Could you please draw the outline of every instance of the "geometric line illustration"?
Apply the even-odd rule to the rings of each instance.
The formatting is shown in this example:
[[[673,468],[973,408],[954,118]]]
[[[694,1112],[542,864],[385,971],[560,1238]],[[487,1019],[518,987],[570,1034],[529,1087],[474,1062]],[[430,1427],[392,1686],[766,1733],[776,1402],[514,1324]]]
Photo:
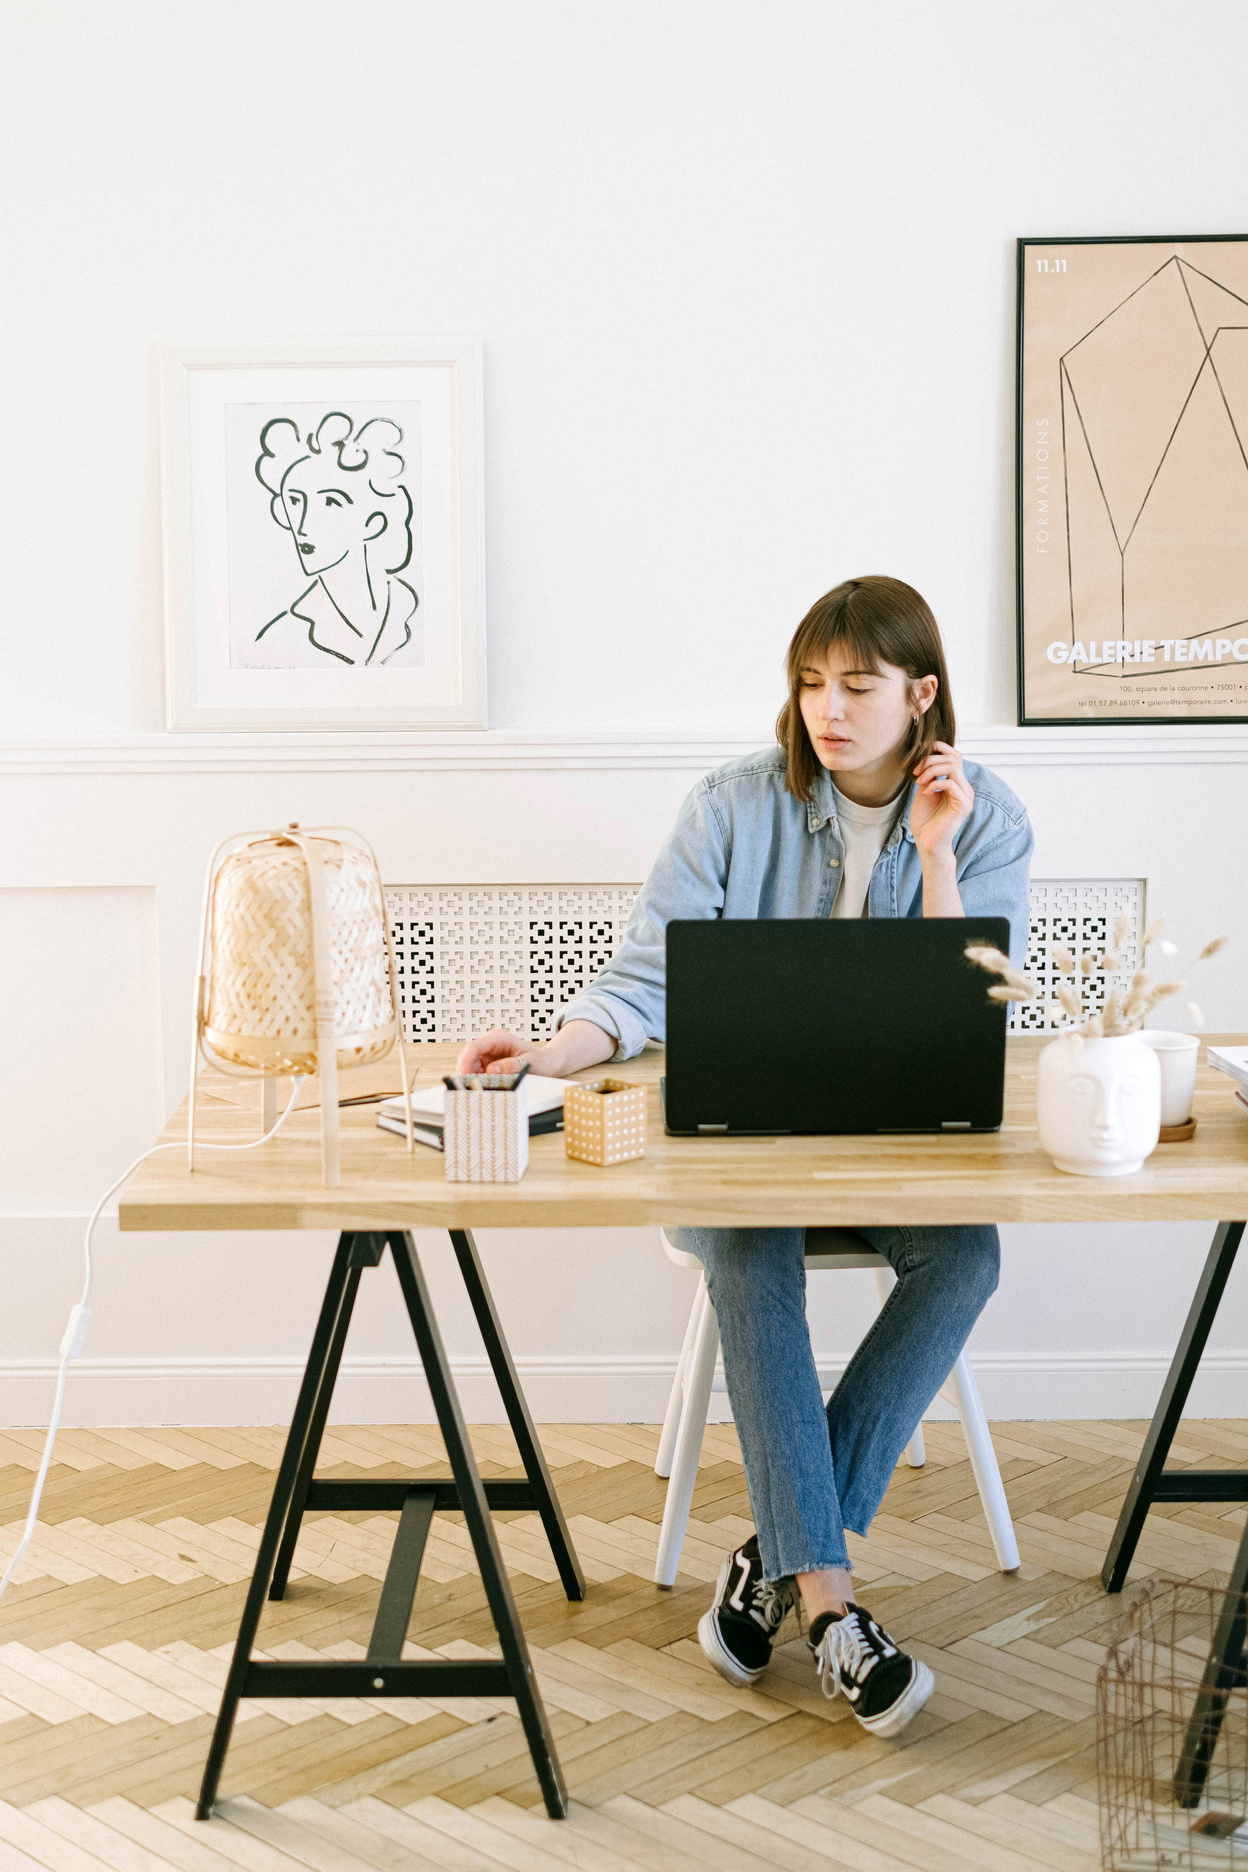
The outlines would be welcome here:
[[[1172,678],[1195,662],[1215,666],[1231,654],[1230,634],[1248,625],[1248,302],[1178,255],[1171,256],[1061,355],[1058,366],[1071,644],[1090,648],[1077,665],[1079,674],[1121,679]],[[1165,645],[1164,653],[1142,658],[1140,645]]]

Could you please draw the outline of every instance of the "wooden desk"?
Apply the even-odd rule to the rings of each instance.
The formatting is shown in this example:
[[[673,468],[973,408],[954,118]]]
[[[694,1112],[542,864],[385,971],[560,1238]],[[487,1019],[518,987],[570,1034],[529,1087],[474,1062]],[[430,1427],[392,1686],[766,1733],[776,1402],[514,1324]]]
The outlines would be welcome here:
[[[271,1145],[244,1155],[203,1155],[193,1176],[174,1150],[144,1163],[121,1196],[122,1230],[339,1229],[341,1236],[268,1515],[200,1795],[200,1818],[211,1810],[239,1698],[249,1696],[418,1695],[515,1695],[549,1813],[567,1812],[562,1777],[491,1522],[490,1508],[537,1508],[569,1598],[583,1597],[583,1581],[472,1237],[471,1227],[608,1227],[652,1223],[715,1226],[792,1226],[1209,1219],[1219,1225],[1102,1573],[1108,1590],[1120,1588],[1152,1500],[1248,1500],[1248,1472],[1164,1472],[1164,1464],[1248,1218],[1248,1115],[1236,1103],[1231,1082],[1201,1064],[1196,1093],[1197,1132],[1190,1143],[1160,1146],[1137,1176],[1097,1180],[1058,1173],[1039,1147],[1034,1125],[1036,1061],[1043,1039],[1009,1042],[1005,1115],[1001,1132],[981,1136],[672,1138],[664,1135],[658,1091],[664,1053],[656,1047],[618,1071],[649,1088],[646,1157],[605,1170],[568,1160],[559,1133],[532,1139],[529,1172],[515,1185],[448,1185],[441,1155],[420,1145],[410,1158],[400,1137],[379,1130],[375,1106],[343,1110],[341,1187],[320,1186],[319,1112],[297,1111]],[[315,1465],[359,1280],[391,1251],[450,1458],[454,1480],[316,1481]],[[318,1507],[402,1510],[367,1661],[359,1664],[256,1663],[250,1657],[265,1596],[281,1598],[303,1512]],[[526,1469],[527,1481],[481,1483],[410,1231],[416,1227],[448,1229]],[[431,1515],[458,1506],[465,1514],[504,1654],[501,1662],[407,1662],[401,1653]],[[258,1117],[208,1098],[203,1104],[203,1142],[247,1141],[256,1135]],[[419,1083],[434,1083],[453,1064],[456,1046],[414,1047]],[[185,1138],[184,1106],[161,1141]]]
[[[745,1226],[1193,1220],[1248,1216],[1248,1113],[1236,1105],[1231,1081],[1201,1065],[1196,1094],[1197,1133],[1190,1143],[1160,1146],[1136,1176],[1103,1180],[1058,1172],[1039,1147],[1034,1125],[1036,1062],[1043,1040],[1009,1041],[1005,1117],[999,1133],[970,1136],[727,1138],[672,1139],[663,1133],[658,1087],[665,1055],[654,1047],[617,1072],[648,1087],[648,1142],[646,1158],[605,1170],[567,1160],[559,1133],[532,1139],[528,1173],[518,1185],[448,1185],[439,1153],[419,1148],[409,1159],[399,1138],[378,1129],[373,1107],[348,1108],[342,1112],[342,1184],[332,1191],[320,1187],[318,1112],[297,1112],[272,1147],[243,1156],[205,1156],[192,1177],[173,1151],[143,1164],[122,1196],[122,1229],[225,1229],[628,1226],[649,1223]],[[457,1046],[431,1045],[411,1048],[423,1085],[451,1069]],[[236,1109],[221,1106],[205,1116],[204,1140],[254,1135]],[[178,1113],[163,1136],[184,1136],[184,1117]],[[602,1077],[602,1067],[578,1077]]]

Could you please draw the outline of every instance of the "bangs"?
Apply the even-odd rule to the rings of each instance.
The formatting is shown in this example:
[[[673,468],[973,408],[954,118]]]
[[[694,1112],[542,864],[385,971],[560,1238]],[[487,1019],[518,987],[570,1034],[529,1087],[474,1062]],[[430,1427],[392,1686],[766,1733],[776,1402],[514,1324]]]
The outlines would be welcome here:
[[[830,613],[822,613],[817,606],[803,621],[793,639],[788,654],[789,680],[799,678],[804,669],[822,667],[833,648],[843,649],[851,661],[847,666],[849,671],[882,675],[886,659],[882,657],[876,636],[846,606]]]

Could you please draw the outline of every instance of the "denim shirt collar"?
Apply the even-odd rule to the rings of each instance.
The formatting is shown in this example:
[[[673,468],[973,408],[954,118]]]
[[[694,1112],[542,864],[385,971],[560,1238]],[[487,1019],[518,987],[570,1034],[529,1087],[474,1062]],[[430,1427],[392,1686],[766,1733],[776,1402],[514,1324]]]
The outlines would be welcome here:
[[[810,833],[816,833],[830,823],[839,834],[832,775],[822,767],[812,782],[811,796],[807,804],[807,828]],[[892,850],[899,844],[903,837],[913,843],[910,820],[914,794],[914,781],[910,780],[903,808],[890,834],[884,850]]]

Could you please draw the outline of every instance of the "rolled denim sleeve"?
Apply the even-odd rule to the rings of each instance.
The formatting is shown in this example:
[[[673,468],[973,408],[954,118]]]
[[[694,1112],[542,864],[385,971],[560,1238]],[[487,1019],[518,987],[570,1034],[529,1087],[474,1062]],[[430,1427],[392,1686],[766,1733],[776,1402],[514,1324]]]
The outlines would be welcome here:
[[[640,1052],[649,1038],[661,1042],[665,1037],[666,926],[673,919],[713,919],[722,915],[730,854],[730,838],[715,806],[712,788],[704,780],[686,797],[673,830],[663,846],[634,905],[620,950],[591,984],[557,1014],[555,1030],[568,1021],[581,1019],[593,1022],[617,1040],[616,1060],[627,1060]]]
[[[1004,831],[995,826],[990,837],[973,837],[969,849],[957,847],[957,882],[965,916],[1006,916],[1010,927],[1010,956],[1016,967],[1025,968],[1029,945],[1030,919],[1029,873],[1034,837],[1027,815],[1023,810],[1016,819],[1007,821]]]

